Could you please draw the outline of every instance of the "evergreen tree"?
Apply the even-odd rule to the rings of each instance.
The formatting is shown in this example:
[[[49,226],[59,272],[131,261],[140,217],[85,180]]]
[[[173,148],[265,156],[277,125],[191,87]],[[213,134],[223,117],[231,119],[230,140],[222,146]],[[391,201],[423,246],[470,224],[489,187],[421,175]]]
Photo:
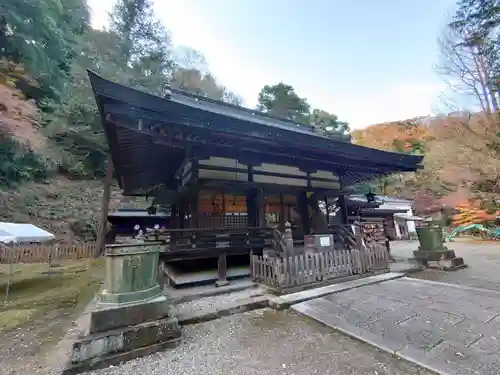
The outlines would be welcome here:
[[[37,95],[37,100],[46,95],[56,97],[68,77],[77,37],[87,30],[89,19],[88,9],[84,0],[67,0],[63,2],[59,0],[26,0],[21,2],[17,0],[3,0],[0,4],[0,57],[18,63],[22,63],[30,74],[35,77],[42,87],[43,91]]]

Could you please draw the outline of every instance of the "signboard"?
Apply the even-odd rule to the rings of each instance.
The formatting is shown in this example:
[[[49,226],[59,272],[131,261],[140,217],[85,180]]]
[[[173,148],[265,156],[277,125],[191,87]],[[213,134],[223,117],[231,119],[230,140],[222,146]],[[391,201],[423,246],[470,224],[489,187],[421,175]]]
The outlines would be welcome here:
[[[331,245],[330,236],[321,236],[320,239],[320,246],[323,247],[330,247]]]
[[[334,250],[333,235],[329,234],[321,234],[317,235],[308,235],[304,236],[304,241],[305,249],[306,253],[315,253]]]

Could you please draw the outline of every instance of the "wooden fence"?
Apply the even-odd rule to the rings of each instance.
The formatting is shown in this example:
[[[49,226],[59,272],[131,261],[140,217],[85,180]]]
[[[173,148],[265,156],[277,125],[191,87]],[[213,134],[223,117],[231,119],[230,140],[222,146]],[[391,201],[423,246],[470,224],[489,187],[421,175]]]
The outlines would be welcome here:
[[[48,263],[56,261],[72,259],[82,259],[96,256],[96,243],[81,243],[83,244],[69,245],[62,245],[58,244],[46,245],[15,245],[7,247],[7,246],[0,245],[0,264],[35,263]]]
[[[369,249],[363,250],[336,250],[329,252],[302,255],[286,258],[265,258],[258,256],[252,256],[251,265],[251,272],[253,281],[264,285],[279,292],[287,288],[322,282],[338,278],[369,273],[388,269],[388,256],[385,246],[374,246]]]

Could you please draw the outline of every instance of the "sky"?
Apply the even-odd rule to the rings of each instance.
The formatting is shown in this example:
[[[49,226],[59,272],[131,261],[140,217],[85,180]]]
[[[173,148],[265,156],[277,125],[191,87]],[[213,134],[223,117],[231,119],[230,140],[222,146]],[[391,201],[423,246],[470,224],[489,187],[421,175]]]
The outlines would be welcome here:
[[[210,70],[222,84],[242,97],[248,107],[256,106],[258,93],[264,85],[282,82],[293,86],[298,95],[306,98],[311,106],[336,114],[354,128],[362,128],[372,124],[434,114],[443,108],[439,95],[446,87],[434,69],[439,57],[437,39],[455,5],[456,0],[207,0],[155,0],[155,12],[172,34],[174,45],[185,45],[200,51],[207,59]],[[87,0],[91,9],[93,27],[106,27],[109,12],[115,0]]]

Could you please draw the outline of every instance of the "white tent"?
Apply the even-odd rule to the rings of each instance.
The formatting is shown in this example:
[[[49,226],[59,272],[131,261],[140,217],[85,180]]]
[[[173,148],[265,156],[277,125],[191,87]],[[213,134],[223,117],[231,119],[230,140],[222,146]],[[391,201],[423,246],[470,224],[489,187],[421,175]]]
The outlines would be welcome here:
[[[0,243],[22,243],[45,242],[52,240],[56,237],[53,234],[46,231],[31,224],[12,223],[4,222],[0,222]]]

